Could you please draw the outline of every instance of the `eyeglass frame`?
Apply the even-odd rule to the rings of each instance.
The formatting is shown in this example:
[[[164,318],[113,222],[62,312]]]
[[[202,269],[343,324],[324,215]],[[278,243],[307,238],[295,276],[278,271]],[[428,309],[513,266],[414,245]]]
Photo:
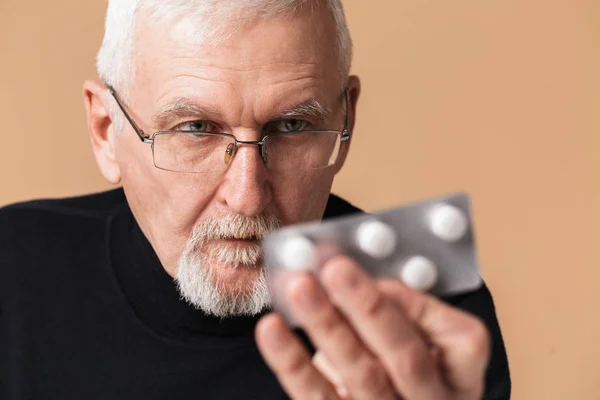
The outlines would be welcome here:
[[[271,133],[264,136],[258,141],[239,141],[236,136],[232,134],[221,132],[185,131],[172,130],[156,131],[150,136],[145,134],[145,132],[140,128],[129,114],[125,108],[114,88],[108,84],[105,85],[109,92],[115,100],[127,120],[141,141],[146,144],[150,144],[153,152],[153,162],[155,167],[159,169],[176,172],[184,172],[182,171],[175,171],[157,166],[154,157],[154,138],[159,134],[174,134],[196,132],[203,133],[208,135],[223,136],[233,139],[235,145],[233,154],[230,154],[231,158],[228,163],[228,167],[233,160],[233,158],[239,145],[257,145],[264,163],[265,161],[264,144],[266,139],[270,137],[284,135],[294,134],[327,132],[331,133],[335,132],[340,135],[340,146],[345,142],[351,139],[351,133],[349,121],[349,108],[348,89],[346,86],[343,90],[345,105],[345,121],[343,130],[316,130],[296,131]],[[322,168],[330,167],[334,164]],[[200,172],[191,172],[194,173],[202,173]]]

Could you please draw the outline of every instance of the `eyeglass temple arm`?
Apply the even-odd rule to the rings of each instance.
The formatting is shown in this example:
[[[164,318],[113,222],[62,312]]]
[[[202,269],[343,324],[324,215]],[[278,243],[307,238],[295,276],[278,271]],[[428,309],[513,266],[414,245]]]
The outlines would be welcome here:
[[[140,129],[130,116],[121,102],[113,87],[109,85],[105,85],[115,100],[117,104],[132,127],[142,142],[147,143],[152,143],[152,139],[147,136],[141,128]]]
[[[344,98],[345,102],[346,111],[345,124],[344,128],[342,132],[341,139],[342,142],[348,141],[351,137],[350,124],[349,112],[350,113],[349,105],[348,92],[348,88],[346,87],[343,91]]]

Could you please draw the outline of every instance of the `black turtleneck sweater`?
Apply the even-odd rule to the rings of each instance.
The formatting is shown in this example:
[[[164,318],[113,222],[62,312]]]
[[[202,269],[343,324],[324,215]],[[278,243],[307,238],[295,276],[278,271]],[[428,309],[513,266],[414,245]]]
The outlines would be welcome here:
[[[116,190],[77,198],[28,202],[0,209],[0,399],[20,400],[41,399],[81,400],[156,399],[283,399],[287,397],[262,359],[255,344],[253,332],[258,317],[222,319],[207,316],[181,300],[173,280],[162,267],[153,249],[139,228],[129,208],[123,190]],[[493,336],[493,355],[486,382],[489,399],[507,399],[511,390],[507,359],[492,300],[486,287],[478,291],[446,300],[478,315],[486,322]],[[325,218],[361,211],[332,194],[325,213]]]

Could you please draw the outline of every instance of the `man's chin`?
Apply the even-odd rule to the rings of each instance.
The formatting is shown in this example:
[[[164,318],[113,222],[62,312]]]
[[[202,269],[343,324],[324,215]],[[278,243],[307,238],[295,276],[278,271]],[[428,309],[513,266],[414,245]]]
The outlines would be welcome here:
[[[182,297],[197,308],[209,314],[221,317],[257,315],[270,305],[270,294],[264,266],[261,257],[261,248],[257,244],[235,241],[231,243],[224,241],[215,241],[206,243],[198,243],[185,251],[179,263],[176,275],[176,281]]]

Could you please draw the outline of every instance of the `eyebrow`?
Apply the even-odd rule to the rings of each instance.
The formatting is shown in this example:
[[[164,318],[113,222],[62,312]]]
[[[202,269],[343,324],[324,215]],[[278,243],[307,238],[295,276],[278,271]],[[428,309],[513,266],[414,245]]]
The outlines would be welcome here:
[[[297,104],[291,108],[277,113],[275,117],[278,119],[290,118],[309,117],[318,120],[327,120],[331,117],[332,113],[330,109],[321,104],[318,100],[314,99],[310,99],[308,100]]]
[[[168,123],[179,118],[200,117],[198,116],[207,117],[216,117],[221,114],[216,110],[208,107],[201,106],[193,102],[186,98],[178,97],[163,106],[153,117],[153,121],[156,126],[162,127]]]
[[[222,114],[214,108],[202,106],[186,98],[178,97],[169,102],[165,105],[154,115],[153,120],[155,126],[163,127],[174,120],[193,117],[198,118],[213,118],[218,119]],[[316,99],[313,98],[297,104],[288,109],[277,112],[269,119],[271,120],[291,118],[311,118],[317,120],[328,120],[332,115],[332,111],[326,107]]]

